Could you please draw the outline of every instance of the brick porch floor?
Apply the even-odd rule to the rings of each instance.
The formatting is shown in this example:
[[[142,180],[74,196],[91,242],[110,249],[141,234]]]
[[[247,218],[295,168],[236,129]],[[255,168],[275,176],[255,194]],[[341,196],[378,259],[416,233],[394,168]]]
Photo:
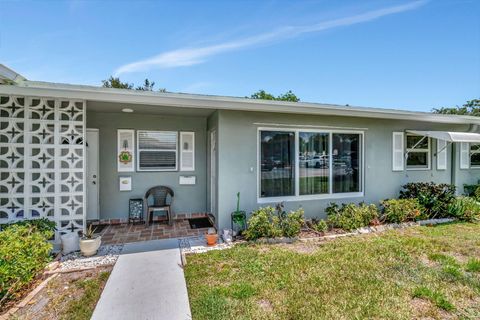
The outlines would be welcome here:
[[[173,222],[172,226],[170,226],[165,222],[156,222],[147,227],[145,224],[119,224],[106,226],[100,233],[102,237],[102,244],[119,244],[133,242],[172,238],[194,236],[205,234],[209,228],[191,229],[191,228],[187,219],[178,219]]]

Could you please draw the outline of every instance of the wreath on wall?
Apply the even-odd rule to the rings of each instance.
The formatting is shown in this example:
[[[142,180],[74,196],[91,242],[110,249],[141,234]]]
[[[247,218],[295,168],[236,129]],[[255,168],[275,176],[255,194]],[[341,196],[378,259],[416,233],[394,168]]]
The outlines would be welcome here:
[[[124,150],[125,151],[121,151],[119,155],[119,161],[123,164],[128,164],[132,162],[132,155],[130,151]]]

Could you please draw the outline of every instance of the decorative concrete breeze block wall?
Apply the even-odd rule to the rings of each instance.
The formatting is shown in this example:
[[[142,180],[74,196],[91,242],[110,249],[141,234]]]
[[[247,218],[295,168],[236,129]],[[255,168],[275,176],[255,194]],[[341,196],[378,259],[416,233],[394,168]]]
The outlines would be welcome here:
[[[85,225],[85,128],[86,106],[85,101],[66,99],[42,98],[23,96],[9,96],[1,95],[0,103],[0,224],[23,219],[32,219],[45,217],[56,222],[57,228],[55,239],[58,243],[60,234],[83,230]]]

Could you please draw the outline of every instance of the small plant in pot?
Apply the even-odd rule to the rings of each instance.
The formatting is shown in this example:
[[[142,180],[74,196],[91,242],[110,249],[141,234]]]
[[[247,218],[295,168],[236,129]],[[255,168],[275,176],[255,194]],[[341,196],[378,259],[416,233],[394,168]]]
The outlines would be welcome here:
[[[82,233],[82,235],[79,241],[80,250],[83,256],[92,256],[96,254],[101,244],[101,236],[99,235],[95,235],[94,233],[96,229],[92,228],[92,225],[90,225],[87,230],[86,232]]]
[[[213,228],[209,228],[206,235],[205,235],[207,243],[208,246],[212,246],[216,245],[218,238],[218,236],[215,229]]]

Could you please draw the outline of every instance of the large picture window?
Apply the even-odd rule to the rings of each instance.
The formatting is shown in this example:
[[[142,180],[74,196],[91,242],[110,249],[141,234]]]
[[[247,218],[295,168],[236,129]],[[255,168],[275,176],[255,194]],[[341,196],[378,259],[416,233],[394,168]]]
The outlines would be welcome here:
[[[299,191],[300,195],[321,194],[329,193],[329,159],[329,133],[305,132],[299,132],[299,153],[298,157],[299,165]]]
[[[177,132],[165,131],[144,131],[140,130],[137,132],[138,160],[138,171],[173,171],[177,170]]]
[[[360,191],[360,142],[361,137],[357,134],[334,133],[332,138],[333,172],[333,193],[356,192]]]
[[[334,194],[357,194],[362,192],[362,140],[363,134],[358,132],[333,132],[298,130],[277,130],[259,129],[259,135],[260,189],[259,198],[286,197],[328,197]]]
[[[427,137],[415,135],[407,134],[406,139],[406,150],[408,154],[407,159],[407,169],[430,169],[430,139]]]
[[[291,196],[295,194],[295,182],[294,178],[295,176],[294,153],[295,153],[294,140],[295,136],[293,132],[269,131],[261,131],[261,138],[261,197],[268,197]]]

